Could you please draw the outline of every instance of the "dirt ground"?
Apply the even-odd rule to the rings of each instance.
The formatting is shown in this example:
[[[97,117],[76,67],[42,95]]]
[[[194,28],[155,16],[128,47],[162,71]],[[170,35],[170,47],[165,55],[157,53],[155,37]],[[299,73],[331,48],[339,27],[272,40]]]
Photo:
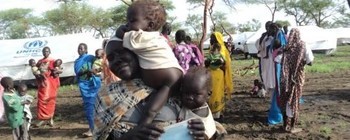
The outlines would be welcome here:
[[[250,139],[309,139],[332,139],[336,140],[343,139],[350,139],[350,70],[346,70],[341,72],[336,72],[325,74],[307,74],[306,84],[304,87],[304,92],[303,96],[304,102],[301,107],[299,126],[305,130],[301,133],[293,134],[285,133],[281,131],[281,125],[267,126],[267,111],[269,107],[270,98],[251,98],[247,92],[251,89],[252,81],[256,78],[253,76],[235,77],[234,81],[235,87],[235,93],[232,100],[228,101],[223,124],[229,133],[224,139],[235,139],[239,140]],[[60,93],[58,98],[55,119],[55,127],[51,128],[48,126],[41,128],[34,128],[29,131],[33,140],[44,140],[51,139],[55,140],[82,139],[80,134],[86,131],[88,127],[82,108],[82,100],[78,91],[75,89],[64,93]],[[11,130],[3,122],[0,126],[0,140],[11,139]],[[36,103],[33,103],[32,110],[33,114],[35,114]]]

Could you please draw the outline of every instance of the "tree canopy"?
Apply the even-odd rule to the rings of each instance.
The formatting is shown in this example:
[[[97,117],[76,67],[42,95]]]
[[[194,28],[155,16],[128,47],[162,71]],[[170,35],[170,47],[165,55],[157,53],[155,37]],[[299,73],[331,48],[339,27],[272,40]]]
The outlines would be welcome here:
[[[33,16],[33,9],[17,8],[0,11],[0,39],[13,39],[26,38],[55,35],[88,32],[94,32],[96,36],[106,37],[110,36],[115,30],[119,26],[126,23],[126,13],[128,5],[135,0],[116,0],[120,2],[118,6],[107,9],[97,8],[87,4],[86,0],[58,0],[58,7],[45,12],[40,16]],[[345,10],[346,1],[342,0],[235,0],[185,0],[195,8],[203,8],[203,14],[190,14],[184,23],[176,22],[176,17],[168,16],[168,21],[173,25],[173,31],[180,29],[188,30],[193,34],[193,38],[202,40],[206,39],[207,23],[206,17],[213,26],[207,29],[223,32],[224,28],[228,33],[233,33],[237,31],[254,31],[261,24],[253,20],[243,24],[234,25],[227,20],[227,14],[214,9],[215,2],[221,1],[228,5],[228,8],[233,8],[236,2],[243,2],[249,4],[263,4],[268,8],[274,17],[274,11],[284,12],[287,15],[294,17],[294,20],[297,25],[308,25],[313,24],[322,27],[350,27],[350,13]],[[160,0],[166,9],[168,13],[175,8],[172,0]],[[187,28],[181,27],[185,25]]]

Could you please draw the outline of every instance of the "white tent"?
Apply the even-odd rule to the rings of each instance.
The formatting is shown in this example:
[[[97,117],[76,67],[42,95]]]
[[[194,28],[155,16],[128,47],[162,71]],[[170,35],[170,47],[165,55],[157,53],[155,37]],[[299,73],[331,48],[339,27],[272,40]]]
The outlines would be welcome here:
[[[306,42],[307,47],[309,47],[314,51],[322,51],[331,52],[335,50],[336,50],[336,37],[334,33],[318,27],[316,26],[298,26],[294,27],[290,27],[290,29],[294,28],[298,28],[300,31],[301,35],[301,39]],[[247,40],[246,48],[245,48],[249,54],[256,54],[257,52],[256,46],[256,42],[260,37],[263,32],[265,32],[265,28],[260,28],[256,33]]]
[[[256,33],[254,32],[243,32],[238,34],[237,34],[233,41],[235,46],[235,49],[244,50],[244,45],[250,37],[254,35]]]
[[[330,31],[328,31],[322,28],[315,26],[297,26],[296,28],[300,29],[301,39],[306,42],[306,46],[310,47],[312,51],[332,51],[336,50],[337,45],[336,41],[336,37],[334,33]]]
[[[66,35],[49,37],[35,38],[26,39],[6,40],[0,40],[0,57],[1,55],[0,64],[0,74],[4,76],[9,76],[16,80],[26,80],[35,79],[28,64],[28,59],[34,59],[37,61],[42,58],[42,47],[49,46],[51,50],[51,54],[50,57],[57,59],[62,59],[63,63],[63,72],[59,77],[69,77],[75,75],[74,70],[74,62],[76,58],[78,58],[77,48],[79,43],[86,43],[88,46],[88,50],[89,54],[94,54],[95,50],[101,47],[102,43],[102,39],[95,39],[92,35],[86,34],[74,34],[70,35]]]
[[[337,39],[337,45],[345,45],[350,44],[350,28],[334,28],[332,29],[326,29],[326,30],[334,33]]]
[[[256,47],[255,44],[257,40],[262,36],[260,35],[266,31],[265,28],[265,26],[261,28],[248,38],[245,44],[243,44],[244,46],[244,52],[246,53],[253,54],[257,54],[257,52],[258,52]]]
[[[254,35],[254,32],[242,32],[244,33],[235,34],[231,34],[232,39],[233,37],[233,42],[235,46],[236,49],[239,49],[243,50],[243,45],[247,40],[247,39],[253,35]],[[204,49],[209,49],[210,43],[210,39],[209,37],[206,41],[205,39],[204,45]],[[224,41],[227,41],[228,40],[230,36],[228,35],[227,35],[223,37]]]

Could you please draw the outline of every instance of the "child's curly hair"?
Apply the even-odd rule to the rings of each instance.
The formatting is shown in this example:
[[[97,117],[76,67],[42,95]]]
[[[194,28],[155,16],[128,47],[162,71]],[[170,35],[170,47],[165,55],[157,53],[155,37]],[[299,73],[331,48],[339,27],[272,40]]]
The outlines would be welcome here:
[[[132,9],[137,8],[140,6],[144,15],[146,18],[147,19],[154,22],[154,26],[153,30],[155,31],[160,30],[161,27],[165,24],[166,20],[166,12],[164,6],[159,3],[159,1],[155,0],[137,0],[131,4],[128,10]]]

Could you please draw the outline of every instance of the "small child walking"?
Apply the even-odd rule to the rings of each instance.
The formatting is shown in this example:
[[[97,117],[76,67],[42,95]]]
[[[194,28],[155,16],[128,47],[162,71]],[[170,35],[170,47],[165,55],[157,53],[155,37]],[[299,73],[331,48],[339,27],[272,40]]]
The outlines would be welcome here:
[[[8,77],[3,77],[1,80],[1,85],[4,87],[3,102],[5,109],[5,114],[9,125],[12,129],[13,136],[13,140],[28,140],[28,133],[26,125],[24,119],[23,106],[21,103],[21,99],[17,94],[14,88],[14,83],[12,78]]]
[[[31,103],[32,103],[34,98],[33,97],[33,96],[27,94],[27,89],[28,91],[27,85],[23,83],[21,83],[20,85],[19,83],[18,89],[18,93],[21,99],[21,103],[24,107],[24,117],[25,121],[27,124],[27,128],[28,132],[31,124],[32,116],[32,114],[30,108]]]

